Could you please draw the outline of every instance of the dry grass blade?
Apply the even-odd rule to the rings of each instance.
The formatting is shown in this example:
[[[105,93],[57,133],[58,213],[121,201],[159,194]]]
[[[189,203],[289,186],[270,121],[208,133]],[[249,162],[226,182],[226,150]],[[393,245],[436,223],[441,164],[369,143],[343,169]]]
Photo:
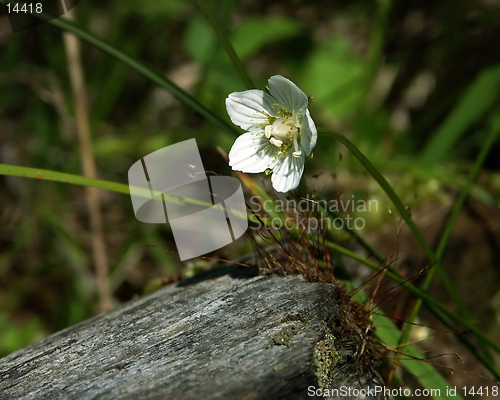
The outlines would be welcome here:
[[[77,130],[81,151],[81,161],[84,175],[91,178],[97,178],[95,159],[92,148],[88,109],[81,58],[81,52],[79,40],[76,36],[70,33],[63,33],[73,97],[75,104],[75,114],[77,125]],[[113,307],[113,301],[108,274],[109,268],[103,230],[103,222],[98,189],[88,186],[85,190],[90,217],[92,253],[96,271],[97,284],[99,295],[99,312],[105,312]],[[74,10],[66,14],[68,19],[74,20]]]

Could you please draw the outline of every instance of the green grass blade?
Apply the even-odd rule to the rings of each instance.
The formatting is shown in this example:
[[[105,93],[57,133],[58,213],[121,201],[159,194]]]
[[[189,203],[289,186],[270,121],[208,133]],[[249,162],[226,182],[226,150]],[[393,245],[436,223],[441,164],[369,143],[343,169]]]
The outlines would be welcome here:
[[[71,174],[48,170],[4,164],[0,164],[0,175],[6,175],[30,178],[65,183],[102,189],[124,194],[130,195],[132,190],[134,195],[147,198],[151,198],[151,192],[147,189],[131,186],[124,184],[97,179]],[[182,198],[164,193],[162,196],[167,203],[178,204],[192,204],[207,207],[217,207],[217,205],[209,204],[205,202],[185,197]],[[230,212],[235,216],[246,219],[247,215],[240,215],[237,210],[230,209]],[[156,198],[154,199],[159,201],[162,199]]]
[[[459,294],[454,287],[446,273],[442,267],[438,258],[423,236],[421,232],[413,221],[410,215],[399,198],[385,178],[381,174],[361,152],[355,145],[344,136],[336,132],[319,127],[318,132],[325,135],[332,137],[344,144],[355,156],[368,171],[388,196],[398,211],[400,215],[407,224],[410,229],[429,259],[430,263],[433,267],[430,273],[434,274],[434,271],[437,271],[446,289],[459,308],[462,314],[472,321],[472,318],[461,298]]]
[[[6,175],[30,178],[78,185],[83,186],[98,188],[129,195],[130,194],[129,185],[97,179],[66,173],[42,169],[4,164],[0,164],[0,175]]]
[[[239,136],[240,133],[231,125],[207,108],[196,99],[167,78],[160,72],[110,43],[90,33],[77,25],[63,18],[56,18],[48,21],[48,23],[64,31],[71,32],[81,39],[92,45],[120,61],[151,81],[169,92],[182,102],[200,114],[212,123],[233,136]],[[32,14],[42,19],[47,19],[47,13]],[[0,4],[5,4],[4,0],[0,0]]]
[[[449,384],[446,380],[436,369],[433,365],[425,360],[425,357],[414,345],[408,344],[401,351],[401,362],[405,369],[413,375],[423,387],[432,390],[439,390],[439,395],[431,396],[435,399],[450,399],[446,395]],[[373,323],[376,328],[376,336],[385,344],[393,349],[397,349],[402,336],[401,332],[390,319],[385,316],[380,310],[375,309],[372,315]],[[455,399],[462,399],[457,390],[457,396],[452,397]]]
[[[486,158],[500,131],[500,121],[497,121],[492,128],[487,139],[484,143],[480,152],[468,176],[466,183],[462,188],[453,206],[438,244],[436,254],[437,260],[440,260],[444,252],[453,227],[465,200],[469,193],[473,183],[477,177]],[[412,323],[416,318],[420,310],[422,304],[422,300],[418,298],[409,317],[409,321],[402,336],[403,342],[407,340],[410,334],[412,327]],[[431,269],[426,276],[421,288],[424,292],[428,290],[433,280],[436,269]],[[488,356],[488,350],[486,344],[479,340],[483,350]]]
[[[333,138],[340,142],[347,147],[368,171],[381,187],[390,199],[398,211],[400,215],[407,224],[410,229],[431,262],[434,263],[436,260],[435,254],[412,219],[410,215],[401,201],[388,182],[382,175],[361,152],[355,145],[344,136],[339,133],[323,128],[318,128],[319,133]]]
[[[202,12],[203,12],[209,21],[226,53],[231,61],[242,81],[247,89],[251,89],[256,88],[246,71],[233,46],[232,46],[225,33],[214,14],[210,6],[206,0],[196,0],[197,3]]]
[[[420,158],[423,164],[429,165],[437,163],[446,157],[466,131],[488,111],[497,97],[500,89],[500,64],[486,69],[481,72],[470,86],[458,104],[441,125],[425,147]]]
[[[434,391],[433,399],[450,399],[446,395],[449,384],[446,380],[436,369],[432,364],[425,361],[425,356],[419,351],[415,345],[409,344],[404,348],[401,362],[407,371],[411,373],[420,384],[424,388],[431,390],[439,390],[439,395]],[[376,327],[375,334],[380,341],[391,349],[398,349],[402,333],[390,319],[378,308],[374,307],[372,314],[373,325]],[[361,291],[357,291],[353,299],[363,303],[367,303],[367,296]],[[346,282],[347,286],[354,290],[351,282]],[[460,395],[452,397],[455,399],[463,399]]]
[[[442,281],[450,295],[460,309],[461,313],[468,319],[467,324],[474,332],[476,336],[487,343],[498,351],[498,346],[494,346],[491,341],[486,339],[480,332],[472,321],[473,321],[459,294],[454,287],[446,273],[442,267],[436,255],[426,241],[421,232],[415,224],[400,199],[387,181],[362,153],[358,150],[356,146],[341,134],[326,129],[320,128],[317,132],[332,137],[344,144],[356,157],[374,178],[389,197],[402,217],[408,225],[417,240],[424,250],[430,261],[433,265],[432,271],[437,271]],[[492,372],[497,376],[500,376],[500,373],[496,369]]]

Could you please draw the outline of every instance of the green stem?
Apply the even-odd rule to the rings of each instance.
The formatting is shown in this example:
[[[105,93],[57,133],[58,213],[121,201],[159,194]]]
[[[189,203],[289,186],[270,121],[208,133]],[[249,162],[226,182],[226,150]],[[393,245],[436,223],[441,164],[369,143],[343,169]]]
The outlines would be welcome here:
[[[397,195],[384,177],[359,150],[355,145],[344,136],[336,132],[319,127],[318,131],[336,139],[346,146],[355,156],[368,171],[378,183],[390,199],[398,211],[400,215],[407,224],[418,242],[426,254],[433,268],[429,272],[432,278],[436,270],[437,271],[446,289],[457,305],[464,316],[471,318],[460,296],[454,287],[446,273],[442,267],[439,259],[427,242]]]
[[[454,204],[450,214],[437,247],[436,254],[439,259],[442,257],[449,239],[453,227],[458,217],[460,211],[481,169],[484,162],[500,131],[500,119],[493,126],[488,136],[481,149],[480,153],[469,174],[465,184],[463,186]]]
[[[461,189],[457,198],[453,206],[449,217],[447,221],[436,250],[436,256],[439,261],[442,258],[452,230],[460,211],[471,188],[481,169],[486,157],[495,141],[500,130],[500,122],[497,122],[492,128],[469,174],[465,184]],[[410,334],[412,326],[411,323],[415,320],[422,305],[421,299],[417,299],[402,337],[404,343],[406,342]],[[435,270],[431,269],[427,275],[421,287],[423,291],[427,291],[431,284],[434,276]],[[487,353],[487,349],[483,346],[483,350]],[[479,342],[482,345],[482,341]]]
[[[207,0],[196,0],[199,7],[208,19],[218,38],[225,51],[235,68],[242,81],[247,89],[251,89],[255,88],[255,86],[250,78],[247,73],[242,63],[233,47],[227,37],[225,33],[214,14]]]
[[[5,175],[32,178],[49,181],[67,183],[82,186],[92,187],[111,191],[128,195],[133,194],[133,195],[151,199],[151,193],[149,189],[131,186],[124,184],[65,173],[55,171],[4,164],[0,164],[0,175]],[[191,204],[206,207],[211,207],[214,205],[198,200],[185,197],[182,198],[164,193],[163,195],[165,202],[178,205],[187,204]],[[247,218],[247,214],[242,215],[236,210],[229,210],[232,214],[241,218]]]
[[[445,306],[423,291],[410,283],[407,280],[391,270],[386,270],[386,276],[406,289],[419,299],[424,302],[437,318],[446,326],[470,349],[472,354],[487,367],[496,379],[500,379],[500,373],[492,361],[487,358],[481,353],[477,351],[474,345],[466,338],[462,332],[458,332],[455,326],[453,326],[447,318],[451,318],[468,330],[472,331],[476,337],[480,339],[496,351],[500,353],[500,346],[485,335],[470,323],[451,311]],[[375,271],[382,272],[382,267],[374,263],[343,247],[331,242],[325,241],[328,247],[366,266]]]
[[[128,185],[96,179],[65,173],[41,169],[0,164],[0,175],[6,175],[24,177],[72,184],[84,186],[89,186],[129,195],[130,189]],[[460,317],[449,310],[426,293],[414,286],[409,284],[395,272],[389,270],[386,273],[389,278],[397,283],[405,285],[410,292],[424,301],[435,313],[439,311],[453,319],[467,328],[472,330],[498,352],[500,352],[500,347],[491,341],[467,322]],[[363,264],[376,271],[380,272],[383,269],[378,265],[342,247],[331,242],[327,241],[327,245],[334,250]],[[259,222],[253,217],[250,213],[250,218],[255,222]],[[145,197],[149,197],[149,191],[144,192]],[[167,202],[170,196],[164,196]],[[170,201],[175,201],[175,199],[170,199]]]
[[[319,127],[318,132],[325,135],[332,137],[340,142],[349,149],[374,178],[384,191],[397,209],[400,215],[406,223],[432,263],[436,262],[436,256],[409,214],[399,198],[385,178],[381,174],[362,153],[358,150],[356,146],[344,136],[339,133]]]
[[[169,92],[182,102],[200,114],[212,123],[224,131],[229,133],[234,136],[239,136],[240,134],[234,127],[218,116],[181,88],[167,78],[160,72],[110,43],[92,34],[64,18],[55,18],[47,22],[50,24],[64,31],[71,32],[83,40],[115,58],[156,84]],[[46,20],[51,17],[45,12],[33,15],[42,19]],[[0,4],[5,4],[4,0],[0,0]]]
[[[0,175],[5,175],[32,178],[49,181],[59,182],[108,190],[129,195],[130,191],[129,186],[124,184],[97,179],[87,177],[83,176],[43,169],[26,167],[4,164],[0,164]]]
[[[334,138],[342,143],[348,148],[375,179],[388,196],[395,206],[403,219],[407,224],[429,259],[433,266],[430,271],[431,276],[427,279],[429,285],[436,270],[438,272],[447,290],[460,309],[463,315],[472,320],[462,300],[441,265],[439,259],[433,251],[414,222],[399,198],[385,178],[380,173],[370,162],[357,148],[357,147],[344,136],[336,132],[321,128],[317,130],[321,133]],[[484,340],[483,335],[480,335],[478,330],[472,322],[464,321],[475,332],[477,336]]]

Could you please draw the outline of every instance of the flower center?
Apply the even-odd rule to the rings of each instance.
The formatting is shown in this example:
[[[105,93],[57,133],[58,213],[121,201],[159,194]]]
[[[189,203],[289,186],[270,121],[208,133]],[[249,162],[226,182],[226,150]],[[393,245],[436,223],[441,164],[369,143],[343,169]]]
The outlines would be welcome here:
[[[298,143],[298,138],[300,130],[299,125],[294,115],[288,115],[286,116],[277,118],[272,124],[265,127],[265,136],[269,139],[270,143],[279,148],[283,148],[286,153],[291,146],[292,142],[295,150],[292,154],[295,157],[299,157],[301,154]]]

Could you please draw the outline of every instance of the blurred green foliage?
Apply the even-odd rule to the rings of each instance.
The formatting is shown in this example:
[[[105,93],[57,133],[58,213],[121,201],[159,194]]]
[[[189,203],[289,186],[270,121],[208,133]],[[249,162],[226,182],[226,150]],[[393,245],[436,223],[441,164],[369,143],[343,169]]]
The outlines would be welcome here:
[[[379,2],[349,2],[291,0],[275,2],[222,0],[211,4],[258,88],[263,88],[268,77],[274,74],[286,75],[314,98],[310,108],[317,125],[329,127],[350,137],[372,162],[383,169],[402,190],[402,197],[413,207],[430,198],[439,198],[446,187],[456,188],[463,180],[463,173],[476,156],[486,132],[500,116],[500,48],[494,39],[500,36],[500,9],[493,1]],[[96,285],[91,266],[88,214],[81,187],[9,177],[0,177],[0,357],[41,337],[90,316],[95,312]],[[80,174],[80,154],[75,132],[74,110],[61,32],[48,24],[10,35],[5,14],[0,20],[0,162]],[[101,178],[126,183],[128,168],[139,158],[159,148],[193,137],[197,140],[207,170],[227,175],[231,172],[216,146],[228,152],[234,140],[135,72],[83,42],[83,58],[95,154]],[[206,19],[193,3],[179,0],[115,1],[101,2],[86,0],[76,6],[78,24],[166,74],[217,114],[226,118],[224,100],[228,93],[245,90]],[[112,193],[102,193],[112,284],[116,298],[123,302],[142,292],[152,278],[176,278],[184,269],[175,254],[172,234],[166,226],[145,226],[134,219],[129,198]],[[321,138],[305,172],[330,177],[337,173],[343,183],[311,183],[312,188],[329,197],[344,190],[384,200],[384,194],[365,178],[359,164],[336,143]],[[486,188],[476,187],[474,193],[490,205],[498,206],[500,197],[498,143],[487,161]],[[222,255],[229,259],[252,248],[241,240]],[[375,215],[369,229],[376,229],[383,221]]]

